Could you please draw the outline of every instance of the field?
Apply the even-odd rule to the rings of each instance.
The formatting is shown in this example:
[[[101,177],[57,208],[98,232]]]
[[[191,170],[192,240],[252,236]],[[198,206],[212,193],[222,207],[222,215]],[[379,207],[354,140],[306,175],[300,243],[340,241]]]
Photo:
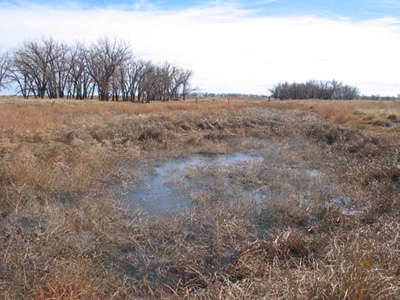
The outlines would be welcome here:
[[[346,101],[268,101],[259,99],[191,99],[184,102],[152,103],[147,104],[82,101],[21,100],[4,97],[0,102],[0,299],[94,299],[399,299],[400,292],[400,102]],[[153,200],[151,194],[158,190],[169,201],[181,200],[175,209],[160,211],[163,199]],[[169,178],[159,186],[159,174]],[[148,197],[147,201],[138,199],[140,194]]]

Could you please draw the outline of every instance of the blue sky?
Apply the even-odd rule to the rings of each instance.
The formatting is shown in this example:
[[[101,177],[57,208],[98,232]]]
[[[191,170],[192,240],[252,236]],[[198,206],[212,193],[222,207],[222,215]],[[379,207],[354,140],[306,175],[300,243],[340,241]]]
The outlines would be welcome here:
[[[40,38],[48,35],[65,42],[83,41],[89,44],[104,36],[118,37],[131,43],[136,57],[161,62],[167,60],[194,71],[193,85],[202,91],[252,93],[264,94],[275,84],[282,81],[329,80],[335,79],[359,87],[363,94],[400,95],[400,58],[400,0],[351,0],[347,1],[317,0],[296,1],[292,0],[190,1],[141,0],[137,1],[77,0],[72,1],[36,0],[32,1],[22,0],[0,1],[0,29],[2,33],[0,40],[0,51],[13,49],[25,39]]]
[[[327,0],[257,0],[253,1],[245,0],[227,1],[173,0],[169,1],[165,0],[141,0],[133,1],[121,0],[117,1],[103,0],[75,0],[71,1],[65,0],[61,1],[49,0],[42,1],[36,0],[27,1],[21,0],[6,0],[0,2],[13,5],[19,5],[29,3],[58,5],[59,6],[66,4],[73,5],[78,5],[84,8],[103,7],[116,7],[129,10],[135,7],[145,8],[151,6],[160,9],[182,9],[191,7],[195,7],[224,4],[228,3],[244,9],[253,9],[257,10],[259,14],[266,16],[310,15],[321,16],[333,16],[357,19],[367,19],[389,17],[400,17],[400,0],[349,0],[345,1]]]

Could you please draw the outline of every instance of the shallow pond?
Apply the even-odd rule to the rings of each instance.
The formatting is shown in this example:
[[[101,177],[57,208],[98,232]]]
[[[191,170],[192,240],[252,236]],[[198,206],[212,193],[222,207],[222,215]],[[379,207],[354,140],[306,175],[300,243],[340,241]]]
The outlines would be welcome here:
[[[204,170],[209,168],[246,167],[263,162],[264,157],[237,152],[229,154],[198,154],[182,158],[169,160],[155,167],[151,172],[139,176],[139,184],[130,191],[127,198],[129,205],[133,206],[154,214],[159,214],[182,209],[193,208],[195,204],[188,195],[183,192],[193,187],[198,187],[200,183],[190,177],[190,171],[194,169]],[[225,180],[223,185],[230,185],[229,181]]]
[[[215,203],[219,204],[222,200],[226,205],[238,203],[243,204],[251,204],[252,209],[266,209],[270,200],[285,200],[292,199],[300,204],[305,203],[316,197],[324,197],[318,199],[339,207],[346,214],[353,214],[351,207],[351,200],[337,196],[341,193],[325,174],[318,170],[308,168],[304,165],[293,167],[286,165],[284,161],[272,162],[264,158],[267,154],[260,155],[260,150],[248,153],[238,152],[226,154],[197,154],[179,158],[168,159],[157,164],[152,163],[148,164],[144,163],[136,166],[135,184],[129,188],[125,198],[128,205],[153,215],[157,215],[180,210],[191,209],[195,207],[206,208]]]

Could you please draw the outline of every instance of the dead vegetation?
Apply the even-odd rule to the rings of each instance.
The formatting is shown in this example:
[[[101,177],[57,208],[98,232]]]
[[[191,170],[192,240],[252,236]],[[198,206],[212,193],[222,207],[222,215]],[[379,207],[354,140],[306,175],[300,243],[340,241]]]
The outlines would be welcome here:
[[[330,121],[358,129],[366,129],[375,132],[394,133],[398,133],[400,128],[399,123],[400,106],[398,101],[331,101],[309,100],[302,100],[300,101],[275,101],[268,103],[256,103],[257,106],[281,109],[297,110],[316,113],[321,119]]]
[[[399,188],[400,162],[399,143],[394,131],[388,135],[359,129],[347,121],[339,122],[322,109],[316,117],[305,108],[299,111],[274,109],[260,105],[216,103],[191,103],[167,104],[57,103],[53,107],[48,104],[0,104],[1,125],[0,158],[0,294],[2,299],[298,299],[395,299],[400,297]],[[195,153],[217,153],[248,149],[268,150],[267,163],[233,171],[210,168],[204,173],[192,169],[191,177],[201,180],[212,174],[214,183],[212,193],[199,193],[196,209],[155,216],[127,208],[115,198],[110,187],[136,179],[133,170],[138,162]],[[228,174],[238,188],[256,187],[276,192],[265,205],[242,201],[232,201],[235,190],[227,191],[221,183]],[[352,200],[349,212],[330,200],[338,193]],[[326,176],[307,179],[301,169],[305,167],[322,171]]]

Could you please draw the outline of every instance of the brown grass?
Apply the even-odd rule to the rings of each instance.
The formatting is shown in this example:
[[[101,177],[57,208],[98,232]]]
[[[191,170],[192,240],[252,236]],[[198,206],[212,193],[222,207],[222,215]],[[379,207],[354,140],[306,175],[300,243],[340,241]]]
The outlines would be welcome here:
[[[54,105],[49,101],[42,102],[38,101],[30,102],[26,105],[14,102],[0,105],[0,130],[18,130],[22,129],[39,130],[46,130],[56,126],[95,123],[104,123],[114,118],[137,118],[141,116],[156,116],[167,115],[181,112],[185,112],[193,114],[207,114],[214,115],[230,113],[240,113],[242,110],[236,105],[230,105],[226,103],[153,103],[148,104],[130,103],[119,103],[115,102],[107,103],[101,103],[97,101],[57,101]]]
[[[51,299],[58,300],[100,300],[101,298],[97,297],[95,292],[93,288],[88,284],[84,281],[77,279],[69,279],[68,277],[64,278],[60,277],[56,277],[46,284],[33,298],[33,300],[47,300]]]
[[[332,121],[338,124],[375,131],[388,133],[399,132],[399,127],[398,117],[400,113],[400,101],[363,101],[359,100],[349,101],[335,101],[313,100],[298,100],[296,101],[276,101],[259,103],[254,103],[257,106],[281,109],[297,110],[307,112],[311,112],[316,113],[321,119]]]
[[[133,104],[129,103],[65,102],[12,102],[0,106],[0,169],[0,299],[23,299],[286,299],[396,299],[400,297],[399,188],[400,169],[399,142],[392,134],[376,134],[378,126],[369,124],[363,129],[361,111],[381,118],[397,114],[397,105],[356,102],[270,102],[206,102]],[[196,201],[196,209],[154,216],[142,211],[125,207],[115,195],[115,188],[135,183],[146,163],[153,166],[165,159],[198,153],[221,153],[247,150],[263,154],[266,161],[252,166],[225,168],[190,169],[186,175],[206,188],[189,190]],[[255,188],[273,192],[265,202],[238,201],[239,192]],[[331,200],[338,195],[352,199],[349,211]],[[308,176],[306,170],[319,170],[324,175],[317,177]],[[227,190],[224,185],[227,179],[235,183]]]

